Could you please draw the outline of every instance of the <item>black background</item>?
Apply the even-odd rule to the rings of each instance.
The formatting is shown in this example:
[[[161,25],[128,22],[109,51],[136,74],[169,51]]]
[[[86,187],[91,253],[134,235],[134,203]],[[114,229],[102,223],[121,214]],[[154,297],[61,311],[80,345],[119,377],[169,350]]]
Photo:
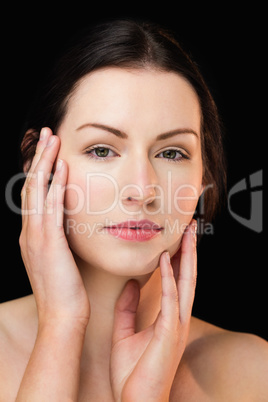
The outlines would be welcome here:
[[[242,9],[218,5],[211,8],[202,5],[197,8],[191,4],[187,7],[176,3],[147,6],[131,3],[124,10],[122,6],[85,3],[81,5],[76,2],[66,4],[63,8],[36,3],[36,8],[23,6],[5,9],[2,13],[1,46],[2,57],[1,66],[1,92],[2,126],[1,145],[3,189],[11,177],[20,171],[19,162],[19,136],[26,112],[36,87],[66,40],[80,28],[93,21],[104,18],[131,17],[140,18],[158,22],[174,31],[184,48],[191,53],[201,70],[217,103],[225,128],[225,145],[228,162],[228,189],[232,188],[236,183],[263,168],[266,146],[265,139],[267,135],[264,106],[267,96],[264,91],[266,55],[262,17],[265,13],[265,9],[249,8],[244,5]],[[231,330],[254,333],[268,339],[267,310],[267,264],[264,252],[264,231],[257,233],[242,225],[233,218],[226,207],[213,226],[214,234],[203,237],[198,250],[199,260],[199,274],[193,313],[202,319]],[[10,211],[4,199],[1,217],[2,266],[0,273],[0,302],[23,296],[31,291],[20,256],[18,241],[21,225],[20,216]],[[250,191],[244,191],[237,196],[232,206],[237,214],[249,218],[250,210]],[[12,197],[19,207],[20,189],[18,185]]]

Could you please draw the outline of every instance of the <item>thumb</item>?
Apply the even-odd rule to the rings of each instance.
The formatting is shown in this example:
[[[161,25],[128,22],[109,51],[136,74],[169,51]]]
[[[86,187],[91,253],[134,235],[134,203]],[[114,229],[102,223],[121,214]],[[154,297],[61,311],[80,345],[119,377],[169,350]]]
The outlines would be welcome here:
[[[130,280],[126,285],[116,304],[115,309],[114,321],[113,336],[112,344],[114,345],[118,342],[134,334],[135,332],[135,321],[137,309],[139,303],[140,291],[138,282],[134,280]]]

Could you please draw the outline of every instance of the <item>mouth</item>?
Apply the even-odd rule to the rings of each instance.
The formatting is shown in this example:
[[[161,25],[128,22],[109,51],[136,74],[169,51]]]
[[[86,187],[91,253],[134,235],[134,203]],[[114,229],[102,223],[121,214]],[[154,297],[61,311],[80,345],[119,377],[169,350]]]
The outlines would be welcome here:
[[[163,228],[156,223],[149,220],[142,220],[138,221],[131,220],[124,222],[107,226],[105,228],[109,234],[113,235],[114,237],[119,238],[124,240],[140,242],[150,240],[156,236],[160,234]]]

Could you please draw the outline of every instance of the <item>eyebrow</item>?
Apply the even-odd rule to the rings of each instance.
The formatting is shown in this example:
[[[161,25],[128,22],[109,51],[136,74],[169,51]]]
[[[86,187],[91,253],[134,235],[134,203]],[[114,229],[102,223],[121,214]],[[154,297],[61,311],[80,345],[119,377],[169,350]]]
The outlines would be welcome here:
[[[103,124],[95,123],[87,123],[80,126],[75,130],[79,131],[85,128],[91,127],[103,130],[111,133],[123,139],[127,139],[128,135],[123,131]],[[198,133],[194,130],[190,128],[178,128],[158,135],[155,140],[164,140],[179,134],[192,134],[198,137]]]
[[[178,128],[180,129],[175,129],[162,134],[159,134],[156,138],[156,140],[164,140],[168,138],[172,137],[178,134],[192,134],[196,136],[198,139],[198,134],[195,130],[188,128]]]
[[[117,136],[118,137],[125,139],[128,138],[128,135],[124,132],[118,129],[105,125],[97,123],[87,123],[77,128],[76,131],[79,131],[83,129],[88,127],[92,127],[97,128],[102,130],[107,131]]]

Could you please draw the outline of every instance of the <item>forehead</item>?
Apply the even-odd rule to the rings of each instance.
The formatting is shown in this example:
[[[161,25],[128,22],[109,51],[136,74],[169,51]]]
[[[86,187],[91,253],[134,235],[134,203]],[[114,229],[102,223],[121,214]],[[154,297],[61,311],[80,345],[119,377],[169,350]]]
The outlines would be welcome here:
[[[66,118],[73,122],[80,124],[95,120],[99,122],[117,126],[128,131],[133,127],[145,129],[153,129],[155,125],[159,132],[179,127],[190,127],[198,132],[200,131],[200,107],[198,97],[195,91],[188,81],[176,73],[170,72],[164,72],[144,69],[140,70],[116,68],[105,68],[89,74],[80,81],[68,102]]]

